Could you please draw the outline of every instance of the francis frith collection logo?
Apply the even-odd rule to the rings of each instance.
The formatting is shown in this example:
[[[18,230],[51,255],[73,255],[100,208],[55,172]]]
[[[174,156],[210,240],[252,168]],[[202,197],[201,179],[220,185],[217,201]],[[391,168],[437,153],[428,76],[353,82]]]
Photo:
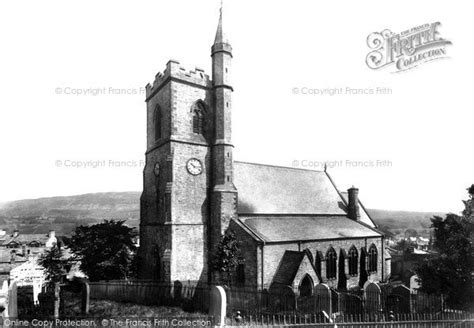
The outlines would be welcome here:
[[[400,33],[394,33],[387,29],[380,32],[373,32],[367,38],[367,46],[371,49],[366,58],[366,62],[369,68],[374,70],[392,66],[395,72],[403,71],[414,68],[421,64],[438,59],[447,58],[447,54],[446,47],[452,44],[451,41],[441,38],[439,32],[440,22],[435,22],[430,24],[426,24],[409,29]]]

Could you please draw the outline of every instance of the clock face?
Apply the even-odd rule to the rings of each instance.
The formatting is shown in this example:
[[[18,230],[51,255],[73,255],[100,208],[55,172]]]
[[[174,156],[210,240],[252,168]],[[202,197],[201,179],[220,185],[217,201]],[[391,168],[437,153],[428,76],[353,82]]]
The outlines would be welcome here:
[[[189,173],[193,175],[197,175],[201,174],[202,170],[202,164],[199,160],[195,158],[190,158],[192,159],[189,159],[186,165],[186,167]]]
[[[159,163],[156,163],[154,167],[154,168],[153,172],[155,176],[159,176],[160,171],[160,167]]]

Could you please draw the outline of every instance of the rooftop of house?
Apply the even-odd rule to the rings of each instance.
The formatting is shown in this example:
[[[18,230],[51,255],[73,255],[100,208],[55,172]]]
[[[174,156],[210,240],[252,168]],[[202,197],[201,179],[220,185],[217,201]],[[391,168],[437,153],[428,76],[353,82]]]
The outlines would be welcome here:
[[[47,234],[23,234],[18,231],[15,231],[10,234],[5,234],[0,237],[0,246],[6,246],[12,244],[17,244],[21,245],[25,244],[28,245],[34,243],[36,243],[43,247],[46,243],[52,239],[56,238],[53,231]]]

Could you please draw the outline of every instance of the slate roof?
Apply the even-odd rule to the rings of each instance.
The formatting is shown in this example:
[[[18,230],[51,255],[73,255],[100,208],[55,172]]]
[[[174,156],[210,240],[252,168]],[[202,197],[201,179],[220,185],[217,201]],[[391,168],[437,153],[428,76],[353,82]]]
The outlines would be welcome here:
[[[18,236],[14,237],[11,235],[6,236],[2,242],[2,245],[6,245],[14,241],[20,244],[28,244],[34,241],[38,242],[43,245],[47,242],[49,238],[49,234],[21,234],[21,232]]]
[[[234,184],[238,191],[239,202],[238,209],[238,214],[291,214],[346,215],[344,202],[336,189],[325,172],[260,164],[241,162],[235,161],[234,166]]]
[[[278,216],[267,215],[263,216],[239,216],[239,220],[250,230],[264,242],[284,242],[314,240],[337,239],[351,238],[380,237],[380,233],[364,225],[343,216]]]
[[[300,266],[305,254],[304,252],[290,251],[286,250],[281,260],[277,271],[274,276],[273,283],[277,283],[285,285],[291,285]]]
[[[371,218],[369,214],[366,210],[359,198],[359,208],[360,218],[361,222],[373,227],[376,227],[376,225],[372,219]],[[348,202],[348,193],[346,192],[340,192],[342,197],[343,197],[347,205]]]

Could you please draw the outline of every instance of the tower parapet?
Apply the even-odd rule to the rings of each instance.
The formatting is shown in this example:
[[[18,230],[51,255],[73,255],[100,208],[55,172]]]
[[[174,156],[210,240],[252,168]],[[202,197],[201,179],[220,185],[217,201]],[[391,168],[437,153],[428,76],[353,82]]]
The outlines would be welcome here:
[[[171,59],[173,60],[169,60],[164,71],[156,74],[155,79],[152,84],[146,84],[146,100],[150,99],[155,94],[159,91],[161,87],[171,80],[175,80],[184,83],[192,84],[193,85],[208,89],[212,89],[212,82],[208,74],[205,73],[203,69],[197,67],[193,70],[184,68],[178,61]]]

